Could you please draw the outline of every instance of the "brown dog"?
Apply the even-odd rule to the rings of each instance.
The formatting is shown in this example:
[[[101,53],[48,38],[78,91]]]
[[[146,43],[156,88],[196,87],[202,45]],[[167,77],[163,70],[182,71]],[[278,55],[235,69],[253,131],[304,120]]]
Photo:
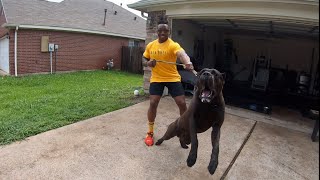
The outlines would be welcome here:
[[[212,127],[211,139],[212,143],[212,152],[210,162],[208,168],[210,174],[214,174],[218,164],[219,145],[220,133],[220,129],[224,121],[225,108],[225,104],[222,91],[225,77],[224,73],[220,73],[217,69],[206,69],[201,70],[198,74],[197,81],[194,90],[194,94],[190,104],[186,112],[180,116],[177,120],[170,124],[164,136],[157,141],[155,145],[160,145],[164,140],[168,140],[175,136],[179,137],[180,143],[182,148],[188,148],[187,144],[191,144],[191,149],[187,161],[187,165],[190,167],[194,165],[196,161],[197,157],[198,144],[197,133],[201,133],[207,130]]]

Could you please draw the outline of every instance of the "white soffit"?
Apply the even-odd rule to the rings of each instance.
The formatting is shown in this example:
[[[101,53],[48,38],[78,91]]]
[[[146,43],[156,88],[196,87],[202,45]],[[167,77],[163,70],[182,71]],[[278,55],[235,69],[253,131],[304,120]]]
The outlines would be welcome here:
[[[236,18],[238,17],[242,19],[245,18],[254,20],[257,19],[277,19],[277,21],[284,21],[301,22],[310,23],[314,25],[319,25],[319,6],[314,6],[302,4],[293,4],[268,2],[233,2],[225,1],[227,2],[211,3],[198,3],[181,5],[177,7],[171,6],[166,7],[166,15],[173,18],[192,17],[224,18],[225,17],[232,18]]]

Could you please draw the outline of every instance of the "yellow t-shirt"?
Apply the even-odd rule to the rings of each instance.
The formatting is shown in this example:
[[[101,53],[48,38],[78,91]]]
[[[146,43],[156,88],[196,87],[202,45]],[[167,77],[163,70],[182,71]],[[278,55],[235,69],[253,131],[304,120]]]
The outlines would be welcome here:
[[[175,63],[177,59],[176,53],[180,50],[183,50],[180,45],[172,40],[173,39],[168,38],[168,40],[162,43],[159,43],[157,39],[149,43],[146,47],[146,49],[143,55],[145,58],[164,61],[173,62]],[[155,67],[152,68],[150,82],[179,82],[181,81],[181,77],[178,72],[177,69],[176,65],[172,64],[168,64],[161,62],[157,62]]]

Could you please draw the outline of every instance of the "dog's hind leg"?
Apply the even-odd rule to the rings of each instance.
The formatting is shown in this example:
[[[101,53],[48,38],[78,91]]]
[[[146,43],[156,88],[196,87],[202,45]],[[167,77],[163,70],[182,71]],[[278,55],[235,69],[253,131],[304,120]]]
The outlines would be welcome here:
[[[162,142],[165,140],[168,140],[177,135],[177,122],[179,121],[174,121],[176,122],[171,123],[168,128],[166,132],[163,137],[158,140],[155,144],[155,145],[159,145],[163,143]]]
[[[212,152],[210,162],[208,168],[209,172],[211,175],[214,174],[215,171],[218,165],[219,146],[220,134],[220,130],[221,126],[217,124],[212,127],[211,139],[212,143]]]

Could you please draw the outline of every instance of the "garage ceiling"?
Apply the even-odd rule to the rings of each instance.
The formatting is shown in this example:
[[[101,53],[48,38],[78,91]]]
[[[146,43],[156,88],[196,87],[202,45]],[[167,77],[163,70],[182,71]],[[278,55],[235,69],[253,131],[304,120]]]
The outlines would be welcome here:
[[[216,19],[202,18],[204,19],[198,18],[200,19],[192,19],[191,21],[198,24],[203,27],[214,27],[222,29],[246,30],[251,30],[278,35],[296,35],[303,36],[319,38],[319,26],[315,26],[311,24],[300,24],[289,22],[281,22],[266,20],[254,20],[232,19]]]

